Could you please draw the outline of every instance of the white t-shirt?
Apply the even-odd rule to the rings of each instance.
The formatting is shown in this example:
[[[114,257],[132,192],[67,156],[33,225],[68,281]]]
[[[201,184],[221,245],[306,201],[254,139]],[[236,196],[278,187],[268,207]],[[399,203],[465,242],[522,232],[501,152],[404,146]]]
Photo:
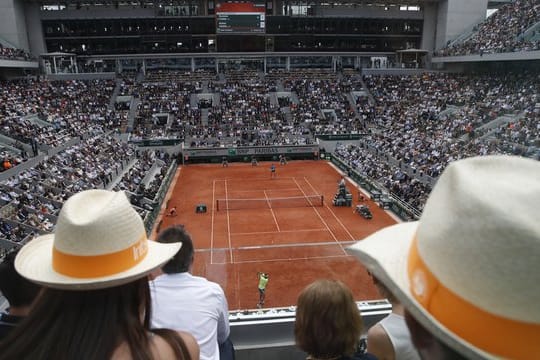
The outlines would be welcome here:
[[[386,318],[382,319],[379,323],[384,329],[391,341],[394,348],[395,358],[397,360],[420,360],[420,358],[412,343],[411,336],[406,324],[403,316],[391,312]]]
[[[150,288],[152,300],[152,309],[151,324],[153,328],[166,328],[185,331],[190,333],[195,337],[200,347],[200,360],[219,360],[219,344],[224,342],[229,337],[228,304],[222,289],[219,285],[204,278],[192,275],[187,272],[174,274],[163,274],[150,282]]]

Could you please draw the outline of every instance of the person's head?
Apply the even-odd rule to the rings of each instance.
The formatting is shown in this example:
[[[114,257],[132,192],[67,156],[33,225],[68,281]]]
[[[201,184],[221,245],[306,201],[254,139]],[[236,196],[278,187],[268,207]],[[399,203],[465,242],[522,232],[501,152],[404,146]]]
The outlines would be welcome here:
[[[45,288],[33,307],[30,314],[11,335],[6,341],[6,350],[0,344],[0,349],[7,358],[21,358],[20,353],[28,353],[28,358],[69,358],[84,351],[87,358],[110,358],[116,347],[124,341],[128,343],[132,353],[142,351],[150,354],[147,340],[143,335],[150,327],[151,304],[148,280],[144,277],[122,285],[100,289],[84,291],[78,291],[50,288]],[[79,349],[72,349],[74,343],[79,343]],[[24,351],[31,346],[32,351]],[[26,341],[15,340],[21,338]],[[7,346],[11,341],[12,345]]]
[[[148,281],[146,275],[163,264],[179,250],[181,244],[161,244],[148,240],[142,219],[132,207],[124,193],[101,190],[89,190],[74,195],[65,202],[59,215],[54,234],[39,236],[21,248],[15,260],[15,269],[24,277],[45,287],[26,319],[0,345],[0,352],[7,358],[109,358],[120,343],[127,343],[134,358],[144,359],[151,352],[146,334],[149,330],[150,302]]]
[[[362,329],[362,322],[358,307],[349,288],[341,282],[336,280],[317,280],[303,289],[298,299],[294,332],[297,346],[311,356],[323,359],[354,353],[358,345]]]
[[[449,165],[437,182],[425,206],[420,221],[395,225],[380,230],[347,249],[405,305],[406,319],[415,345],[424,358],[451,359],[468,358],[540,358],[540,348],[536,342],[540,337],[540,272],[536,271],[540,254],[540,224],[537,207],[540,202],[540,162],[528,159],[506,156],[486,156],[457,161]]]
[[[176,226],[172,226],[161,232],[158,236],[157,241],[161,243],[181,243],[182,245],[181,250],[176,253],[171,260],[170,260],[162,267],[162,271],[167,274],[181,273],[189,271],[193,262],[194,256],[194,249],[190,234],[185,229],[182,225],[178,225]]]
[[[0,291],[5,297],[8,300],[11,310],[16,309],[24,310],[24,312],[28,311],[31,305],[38,295],[41,287],[33,283],[20,276],[15,269],[14,262],[17,252],[11,252],[5,257],[3,262],[0,265]]]

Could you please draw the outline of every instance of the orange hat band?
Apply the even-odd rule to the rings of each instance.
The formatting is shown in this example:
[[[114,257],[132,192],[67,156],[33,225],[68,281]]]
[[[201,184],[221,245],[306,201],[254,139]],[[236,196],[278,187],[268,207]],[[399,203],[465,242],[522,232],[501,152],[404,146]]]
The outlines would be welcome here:
[[[113,275],[127,270],[133,267],[142,261],[145,257],[148,251],[148,247],[146,235],[145,234],[135,243],[126,249],[116,252],[107,254],[88,256],[73,255],[62,252],[53,247],[52,262],[53,269],[57,272],[64,275],[77,278],[93,278]]]
[[[540,324],[528,323],[502,317],[488,312],[465,300],[443,285],[428,268],[420,256],[416,236],[411,246],[408,259],[408,273],[412,295],[422,306],[428,312],[443,325],[459,337],[480,349],[492,354],[513,359],[540,359],[540,346],[537,345],[540,338]]]

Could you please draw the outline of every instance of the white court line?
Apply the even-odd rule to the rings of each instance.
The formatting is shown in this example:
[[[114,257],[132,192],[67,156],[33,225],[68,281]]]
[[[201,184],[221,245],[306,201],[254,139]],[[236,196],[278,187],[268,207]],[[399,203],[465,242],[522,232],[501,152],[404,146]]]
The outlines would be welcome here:
[[[325,206],[331,213],[334,217],[339,223],[342,227],[347,233],[352,240],[355,240],[354,236],[353,236],[341,221],[335,214],[334,212],[325,202]],[[305,176],[304,179],[306,182],[312,189],[316,194],[317,192],[317,191],[314,187]]]
[[[230,222],[229,209],[228,204],[226,205],[227,209],[227,214],[226,212],[227,218],[228,240],[229,249],[230,253],[230,260],[231,264],[234,263],[232,248],[231,243],[231,237]],[[228,202],[228,191],[227,180],[225,180],[225,198],[227,199],[226,201]]]
[[[214,224],[215,208],[214,210],[215,202],[215,180],[216,182],[215,178],[213,181],[212,190],[212,207],[211,226],[211,235],[210,254],[210,264],[213,264],[213,255],[214,237]]]
[[[234,190],[234,193],[247,193],[254,192],[267,191],[287,191],[298,190],[298,188],[281,188],[275,189],[277,188],[274,188],[270,189],[263,189],[245,190]]]
[[[312,208],[330,233],[334,239],[336,243],[338,243],[345,255],[346,254],[347,254],[344,249],[339,242],[337,238],[333,232],[331,230],[326,222],[315,207],[312,207]],[[304,195],[307,199],[307,194],[305,194],[304,190],[300,186],[297,181],[295,177],[294,180],[294,181],[300,190]]]
[[[277,244],[267,245],[257,245],[243,246],[232,248],[235,250],[241,251],[246,250],[260,250],[278,248],[288,248],[311,247],[321,247],[330,245],[335,246],[336,244],[333,240],[328,242],[320,242],[298,243]],[[350,245],[355,244],[357,241],[345,241],[340,244]],[[195,252],[205,252],[209,251],[209,249],[196,249]],[[228,248],[217,248],[213,251],[224,251],[228,250]]]
[[[255,263],[265,263],[283,261],[289,261],[308,260],[325,259],[340,258],[349,257],[349,255],[344,254],[346,255],[332,255],[324,256],[302,257],[296,257],[282,258],[263,260],[253,260],[237,261],[236,264]],[[224,265],[229,263],[217,263],[215,264]]]
[[[256,250],[276,248],[284,248],[315,247],[322,247],[331,245],[335,247],[336,243],[332,241],[333,242],[314,242],[306,243],[284,244],[260,245],[244,246],[236,248],[236,250]],[[342,242],[341,244],[345,243],[346,244],[351,244],[351,245],[355,243],[355,241],[348,241],[346,242]]]
[[[274,220],[277,228],[278,232],[280,232],[280,228],[276,217],[274,212],[272,208],[268,197],[265,190],[264,192],[263,190],[268,205]]]
[[[250,176],[249,180],[250,182],[257,181],[270,181],[274,182],[277,180],[292,180],[295,178],[293,177],[282,177],[270,178],[266,177],[252,178]],[[219,181],[240,181],[240,182],[244,181],[243,179],[233,178],[217,178],[214,180]]]
[[[318,229],[310,229],[290,230],[282,230],[278,233],[289,233],[306,232],[326,231],[328,230],[325,228],[320,228]],[[274,231],[269,231],[265,232],[252,232],[236,233],[231,234],[233,235],[250,235],[269,234],[277,234],[278,232]]]

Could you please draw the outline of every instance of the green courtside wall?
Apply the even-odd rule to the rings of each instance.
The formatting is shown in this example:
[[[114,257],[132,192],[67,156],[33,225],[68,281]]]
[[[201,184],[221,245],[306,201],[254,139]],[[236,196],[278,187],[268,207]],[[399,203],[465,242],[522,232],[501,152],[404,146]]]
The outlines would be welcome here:
[[[238,147],[208,148],[182,148],[183,162],[203,162],[220,163],[225,156],[229,162],[235,161],[248,162],[254,157],[260,161],[278,161],[279,155],[283,155],[288,159],[318,159],[319,153],[319,146],[315,144],[313,145],[283,146]]]

